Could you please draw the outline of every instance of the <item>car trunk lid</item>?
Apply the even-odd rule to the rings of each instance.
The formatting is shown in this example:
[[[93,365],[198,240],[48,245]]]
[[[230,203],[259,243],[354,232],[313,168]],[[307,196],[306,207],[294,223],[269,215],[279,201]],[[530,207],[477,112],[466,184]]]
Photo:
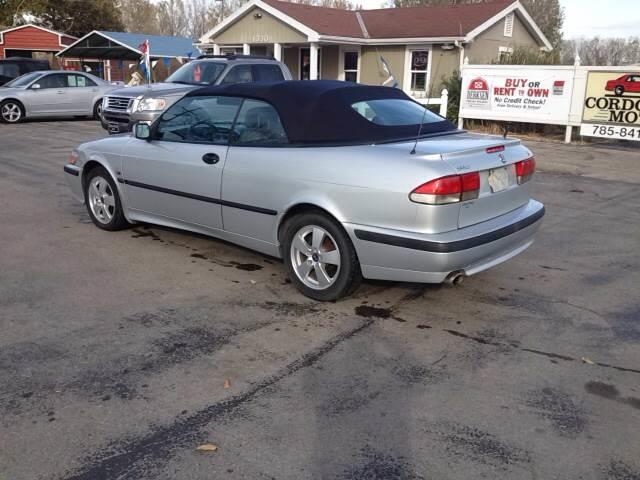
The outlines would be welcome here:
[[[419,143],[420,154],[440,152],[442,160],[458,174],[473,172],[479,172],[480,180],[480,187],[477,199],[461,202],[459,206],[458,228],[462,228],[488,220],[512,211],[526,204],[529,199],[528,184],[518,185],[514,163],[532,157],[532,153],[517,140],[494,136],[465,133],[455,136],[455,143],[450,138],[432,139]]]

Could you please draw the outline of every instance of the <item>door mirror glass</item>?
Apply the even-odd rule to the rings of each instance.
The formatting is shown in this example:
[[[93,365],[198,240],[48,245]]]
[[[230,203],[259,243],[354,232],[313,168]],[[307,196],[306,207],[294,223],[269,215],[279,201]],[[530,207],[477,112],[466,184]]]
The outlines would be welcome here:
[[[134,125],[134,134],[137,139],[150,140],[151,135],[151,131],[150,126],[148,123],[141,122]]]
[[[33,85],[32,83],[31,89],[37,90],[41,88],[41,87],[39,83],[34,83]]]

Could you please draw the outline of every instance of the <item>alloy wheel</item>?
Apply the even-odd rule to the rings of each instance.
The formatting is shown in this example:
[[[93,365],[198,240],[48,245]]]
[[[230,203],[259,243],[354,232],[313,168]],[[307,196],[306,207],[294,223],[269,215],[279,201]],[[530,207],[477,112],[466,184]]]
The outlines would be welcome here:
[[[291,243],[290,253],[292,266],[297,276],[306,286],[315,290],[325,290],[335,283],[340,273],[341,258],[337,242],[324,228],[313,225],[309,225],[302,228],[295,234]]]
[[[108,181],[100,176],[92,177],[88,190],[89,204],[94,217],[102,224],[107,224],[111,222],[115,213],[116,206],[115,199],[115,195]]]
[[[4,104],[3,103],[1,111],[2,119],[8,123],[15,123],[19,121],[22,116],[22,111],[20,107],[17,103],[12,102],[8,102]]]

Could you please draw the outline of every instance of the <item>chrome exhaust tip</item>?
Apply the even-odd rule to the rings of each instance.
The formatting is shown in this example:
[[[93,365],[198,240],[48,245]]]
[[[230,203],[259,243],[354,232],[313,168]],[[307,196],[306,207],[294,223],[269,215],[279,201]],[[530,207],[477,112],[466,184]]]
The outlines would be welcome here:
[[[462,284],[466,276],[464,272],[465,271],[457,271],[449,274],[443,282],[451,286],[456,286]]]

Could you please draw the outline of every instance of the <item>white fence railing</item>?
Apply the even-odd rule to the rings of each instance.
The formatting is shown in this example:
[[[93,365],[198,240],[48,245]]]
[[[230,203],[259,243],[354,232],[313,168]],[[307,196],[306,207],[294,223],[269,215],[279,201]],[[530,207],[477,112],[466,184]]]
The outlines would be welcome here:
[[[415,101],[424,105],[440,105],[439,114],[444,117],[446,117],[448,106],[448,91],[446,88],[442,90],[440,97],[431,98],[421,97],[412,97]]]

